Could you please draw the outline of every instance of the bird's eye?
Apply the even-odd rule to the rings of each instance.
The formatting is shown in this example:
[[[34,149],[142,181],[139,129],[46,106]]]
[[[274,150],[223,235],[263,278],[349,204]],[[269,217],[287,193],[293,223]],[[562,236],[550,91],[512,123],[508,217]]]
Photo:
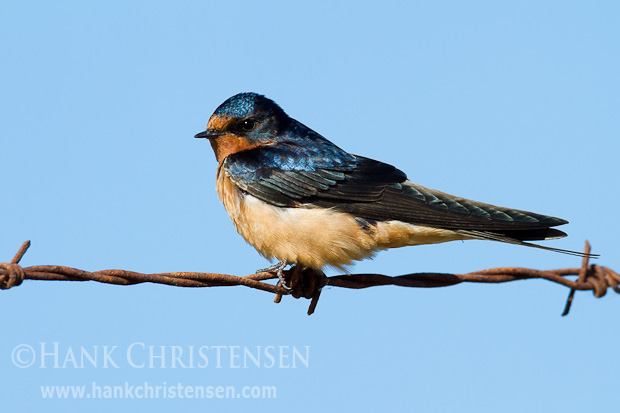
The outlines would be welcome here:
[[[254,129],[255,125],[255,121],[254,121],[250,119],[246,119],[241,123],[240,127],[243,131],[248,132]]]

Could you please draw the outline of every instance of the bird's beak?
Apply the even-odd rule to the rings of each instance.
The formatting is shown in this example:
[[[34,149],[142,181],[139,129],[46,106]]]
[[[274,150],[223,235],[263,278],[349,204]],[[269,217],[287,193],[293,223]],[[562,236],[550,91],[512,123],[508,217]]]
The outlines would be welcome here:
[[[210,139],[215,138],[222,135],[223,133],[212,129],[208,129],[204,131],[199,133],[194,136],[196,138],[205,138]]]

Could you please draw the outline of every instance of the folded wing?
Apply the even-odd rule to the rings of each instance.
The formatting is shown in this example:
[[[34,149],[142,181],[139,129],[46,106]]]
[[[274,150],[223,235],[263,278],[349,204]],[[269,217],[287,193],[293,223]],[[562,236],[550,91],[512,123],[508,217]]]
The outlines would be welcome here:
[[[475,238],[487,239],[571,253],[567,251],[525,243],[524,241],[560,238],[566,236],[564,232],[551,228],[568,222],[562,219],[526,211],[495,206],[450,195],[409,182],[403,172],[390,165],[364,157],[351,155],[339,150],[325,156],[315,156],[311,153],[300,153],[300,148],[279,145],[272,147],[261,147],[231,155],[224,162],[230,178],[244,191],[268,203],[283,207],[313,207],[332,208],[371,221],[385,221],[396,220],[412,224],[447,229]],[[307,152],[313,149],[301,148]]]

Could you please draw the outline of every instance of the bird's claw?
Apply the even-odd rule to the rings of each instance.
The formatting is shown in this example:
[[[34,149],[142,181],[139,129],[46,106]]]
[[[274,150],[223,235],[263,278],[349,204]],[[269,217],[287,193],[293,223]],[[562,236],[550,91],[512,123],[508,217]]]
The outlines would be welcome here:
[[[289,287],[286,283],[285,278],[283,272],[284,268],[289,264],[285,261],[282,261],[269,267],[264,269],[258,270],[257,273],[262,272],[271,272],[276,271],[276,273],[279,279],[280,286],[289,291],[291,291],[291,287]]]

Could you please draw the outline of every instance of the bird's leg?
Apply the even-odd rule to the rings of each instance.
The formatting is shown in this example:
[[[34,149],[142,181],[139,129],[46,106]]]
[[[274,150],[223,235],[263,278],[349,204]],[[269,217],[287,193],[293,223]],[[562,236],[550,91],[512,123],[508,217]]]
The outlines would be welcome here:
[[[271,272],[276,271],[276,273],[279,279],[280,283],[280,285],[284,288],[288,290],[292,289],[291,288],[287,286],[283,273],[284,268],[289,264],[285,261],[280,261],[280,262],[267,268],[263,269],[257,271],[257,273],[262,272]]]

